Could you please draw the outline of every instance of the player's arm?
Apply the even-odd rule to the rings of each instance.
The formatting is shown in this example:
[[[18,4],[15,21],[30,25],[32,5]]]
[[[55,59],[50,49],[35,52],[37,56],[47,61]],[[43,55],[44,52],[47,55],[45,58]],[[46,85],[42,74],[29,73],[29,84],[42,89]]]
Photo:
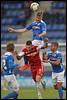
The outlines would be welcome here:
[[[1,71],[3,71],[3,67],[1,65]]]
[[[21,66],[19,64],[15,64],[13,60],[14,59],[13,56],[10,56],[9,60],[8,58],[8,64],[9,68],[13,68]]]
[[[26,53],[22,51],[22,52],[16,54],[16,56],[17,60],[21,60],[23,56],[24,56],[31,53],[32,52],[27,53],[29,52]]]
[[[62,57],[61,53],[59,53],[56,59],[54,60],[56,61],[52,61],[51,59],[50,63],[52,64],[59,65],[62,61]]]
[[[46,23],[43,23],[41,24],[42,32],[41,34],[35,34],[38,35],[40,37],[46,36]]]
[[[21,29],[8,28],[8,31],[11,32],[23,33],[28,31],[32,29],[32,24],[29,25],[25,27],[27,28]]]
[[[48,47],[48,38],[45,38],[44,42],[45,42],[44,46],[41,45],[37,46],[37,50],[44,49]]]
[[[43,31],[42,33],[37,36],[42,37],[46,35],[46,31]]]
[[[25,64],[19,68],[19,71],[23,71],[30,67],[30,65],[29,64]]]
[[[54,60],[50,59],[49,54],[47,56],[45,53],[44,57],[43,62],[48,63],[49,61],[50,64],[59,65],[60,64],[60,60],[58,59],[52,59]]]
[[[40,34],[36,33],[37,36],[41,37],[46,36],[46,31],[44,31]]]
[[[25,28],[23,29],[20,29],[8,28],[8,31],[10,32],[14,32],[21,33],[29,31]]]
[[[60,60],[57,59],[56,61],[51,61],[50,59],[50,63],[55,65],[59,65],[60,64]]]
[[[44,49],[48,47],[48,38],[45,38],[44,43],[45,43],[43,47],[40,48]]]

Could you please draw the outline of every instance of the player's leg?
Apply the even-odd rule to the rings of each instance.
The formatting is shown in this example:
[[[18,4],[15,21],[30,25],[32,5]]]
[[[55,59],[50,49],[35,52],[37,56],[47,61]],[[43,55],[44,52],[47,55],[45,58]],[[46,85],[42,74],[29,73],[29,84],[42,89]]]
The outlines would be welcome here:
[[[43,99],[42,94],[42,88],[41,79],[40,75],[36,75],[36,84],[38,96],[38,99]]]
[[[64,81],[64,73],[65,71],[58,73],[57,80],[57,86],[60,99],[63,99],[63,93],[62,84]]]
[[[19,90],[19,85],[14,74],[13,74],[11,82],[12,86],[12,88],[15,94],[14,99],[17,99],[18,98]]]
[[[45,49],[40,49],[40,52],[39,53],[41,61],[43,60],[43,54],[45,51]],[[44,46],[44,41],[41,41],[41,44],[39,45],[40,47]]]
[[[11,82],[12,86],[12,88],[13,92],[8,94],[4,97],[1,99],[9,99],[10,98],[17,99],[19,90],[19,86],[16,79],[14,75],[9,75],[5,77],[8,83]],[[8,80],[9,78],[9,82]]]
[[[58,90],[59,98],[62,99],[63,97],[62,84],[61,82],[57,82],[57,78],[53,79],[54,83],[55,81],[54,85],[54,89]]]
[[[46,82],[42,79],[44,78],[41,78],[41,82],[43,89],[46,89]]]
[[[53,79],[55,83],[54,88],[58,90],[59,98],[62,99],[63,99],[63,95],[62,84],[64,76],[64,70],[63,72],[57,73],[53,74],[55,73],[52,74],[56,77]]]
[[[1,88],[4,90],[8,90],[8,85],[5,79],[3,79],[5,78],[1,79]]]
[[[41,84],[40,86],[41,82],[40,82],[36,79],[37,69],[33,69],[35,70],[32,70],[32,77],[35,82],[37,91],[38,99],[42,99],[41,88]]]
[[[44,79],[43,78],[45,72],[45,68],[44,67],[42,63],[42,67],[40,71],[40,72],[37,73],[41,75],[41,82],[43,89],[46,89],[46,83]]]
[[[40,46],[40,47],[44,46],[44,41],[40,40],[33,40],[32,43],[34,46]],[[42,48],[39,52],[40,58],[42,62],[43,54],[44,50]]]
[[[41,98],[43,98],[42,95],[44,84],[44,80],[42,79],[44,72],[43,68],[42,67],[38,69],[37,68],[36,78],[36,82],[39,95],[39,98],[43,99]]]

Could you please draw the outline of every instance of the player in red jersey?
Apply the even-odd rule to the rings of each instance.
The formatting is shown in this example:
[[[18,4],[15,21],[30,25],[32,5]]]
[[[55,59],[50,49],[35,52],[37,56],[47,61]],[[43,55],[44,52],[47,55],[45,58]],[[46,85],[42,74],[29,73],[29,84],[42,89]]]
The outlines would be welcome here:
[[[40,47],[41,48],[46,48],[47,47],[47,43],[43,46],[45,47],[41,47],[33,46],[31,41],[30,40],[26,42],[26,47],[21,51],[23,52],[20,52],[17,56],[18,61],[19,60],[24,56],[25,56],[28,62],[28,63],[21,67],[19,70],[23,70],[22,71],[29,67],[31,68],[32,76],[32,77],[36,84],[38,92],[38,94],[39,100],[41,98],[42,100],[42,96],[40,92],[41,90],[41,86],[45,85],[44,84],[44,80],[43,82],[42,78],[44,74],[44,67],[42,65],[41,60],[39,54]]]

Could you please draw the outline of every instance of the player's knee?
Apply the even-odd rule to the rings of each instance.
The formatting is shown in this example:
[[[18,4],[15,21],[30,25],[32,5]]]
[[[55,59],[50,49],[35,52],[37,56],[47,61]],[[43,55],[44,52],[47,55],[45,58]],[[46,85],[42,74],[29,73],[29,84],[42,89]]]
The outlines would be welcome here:
[[[18,93],[19,91],[19,86],[15,86],[17,87],[14,87],[14,91]]]
[[[62,85],[62,83],[58,82],[55,86],[54,84],[54,88],[57,89],[61,87]]]
[[[14,90],[17,94],[19,92],[19,88],[18,88]]]
[[[38,74],[36,77],[36,81],[39,82],[40,82],[41,78]]]
[[[57,91],[58,87],[57,89],[57,85],[58,84],[54,85],[54,89],[56,89]]]

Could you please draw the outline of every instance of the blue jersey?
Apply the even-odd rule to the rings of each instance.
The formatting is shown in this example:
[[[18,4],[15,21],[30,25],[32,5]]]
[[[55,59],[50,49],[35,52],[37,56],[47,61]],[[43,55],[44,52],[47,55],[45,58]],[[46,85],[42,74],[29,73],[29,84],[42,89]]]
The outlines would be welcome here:
[[[2,57],[1,61],[3,69],[3,74],[6,75],[10,75],[14,73],[14,68],[19,66],[19,64],[14,64],[14,58],[11,52],[6,52]]]
[[[44,31],[46,31],[46,23],[45,22],[41,20],[40,22],[36,22],[36,21],[33,22],[25,28],[28,30],[31,30],[32,28],[32,35],[33,39],[38,40],[42,40],[46,37],[44,36],[40,37],[36,35],[37,34],[35,33],[40,34]]]
[[[57,51],[55,53],[51,52],[48,53],[48,59],[52,61],[55,61],[59,59],[60,60],[60,64],[58,65],[52,64],[52,68],[53,72],[57,72],[55,73],[62,72],[64,69],[64,67],[62,63],[62,57],[61,52]]]

